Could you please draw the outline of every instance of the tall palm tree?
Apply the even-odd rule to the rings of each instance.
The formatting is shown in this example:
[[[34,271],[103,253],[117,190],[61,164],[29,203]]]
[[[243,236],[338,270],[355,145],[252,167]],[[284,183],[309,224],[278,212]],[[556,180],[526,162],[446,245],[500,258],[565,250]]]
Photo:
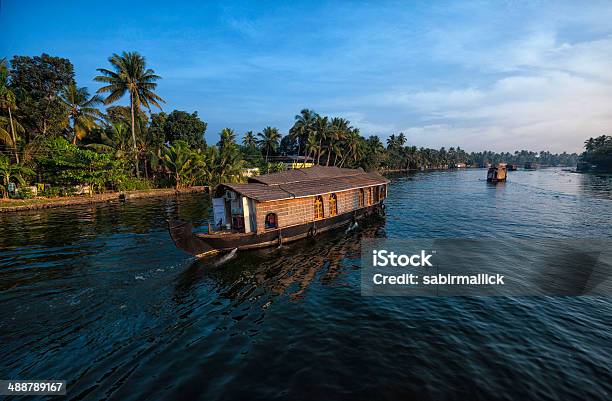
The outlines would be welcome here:
[[[312,153],[312,159],[314,159],[319,149],[319,142],[315,133],[314,132],[310,134],[309,133],[305,146],[307,153],[306,158],[310,159]]]
[[[157,87],[156,81],[162,78],[155,74],[154,70],[146,68],[145,58],[137,52],[123,52],[121,56],[115,53],[108,59],[113,69],[113,70],[102,68],[97,69],[102,75],[94,77],[94,80],[100,82],[108,84],[98,89],[97,93],[109,93],[104,102],[106,105],[112,103],[120,99],[128,92],[130,97],[131,117],[132,122],[131,126],[133,143],[135,154],[135,161],[137,176],[140,177],[139,168],[135,129],[135,110],[139,112],[141,104],[150,110],[152,105],[161,110],[160,102],[165,103],[163,99],[153,92]]]
[[[406,137],[404,133],[402,132],[401,131],[397,138],[398,145],[401,147],[403,147],[406,143]]]
[[[292,139],[297,139],[298,143],[298,157],[300,154],[302,144],[305,143],[310,133],[314,133],[314,124],[315,120],[318,115],[312,110],[306,108],[301,110],[299,114],[295,116],[295,121],[293,127],[289,130],[289,134]],[[306,156],[307,151],[308,150],[304,149],[304,155]]]
[[[327,138],[329,131],[329,121],[328,117],[322,117],[317,115],[314,122],[314,131],[318,140],[317,164],[321,163],[320,162],[320,158],[322,151],[322,145],[323,141]]]
[[[248,148],[256,147],[257,143],[256,139],[253,133],[253,131],[247,131],[244,135],[243,140],[242,142],[245,147],[250,147]]]
[[[328,151],[328,155],[327,159],[326,166],[329,166],[331,156],[333,149],[340,149],[334,145],[336,142],[342,140],[346,135],[350,128],[349,126],[350,122],[343,118],[336,117],[331,120],[329,132],[328,136],[329,140]],[[337,161],[338,153],[335,151]]]
[[[265,149],[266,163],[267,164],[270,151],[275,151],[278,147],[280,142],[281,136],[277,128],[270,127],[264,128],[262,132],[257,134],[260,138],[258,142],[261,148]]]
[[[232,129],[228,128],[223,128],[220,133],[220,140],[218,144],[219,147],[223,149],[224,148],[235,144],[236,135],[234,131]]]
[[[24,127],[16,121],[12,121],[8,118],[0,115],[0,141],[10,146],[14,151],[15,158],[17,163],[19,163],[19,154],[17,150],[17,146],[16,137],[16,133],[24,133],[25,131]],[[11,132],[15,132],[15,134],[11,134]]]
[[[342,158],[340,164],[341,168],[347,159],[351,158],[355,162],[359,156],[359,152],[361,137],[359,131],[356,127],[348,132],[344,141],[345,152]]]
[[[68,110],[68,116],[72,123],[73,134],[72,143],[76,145],[77,139],[81,140],[92,129],[96,126],[96,120],[102,117],[102,113],[95,107],[103,103],[101,96],[95,95],[90,98],[89,93],[86,87],[78,88],[74,81],[62,89],[59,98]]]
[[[14,93],[9,86],[9,72],[6,58],[0,60],[0,108],[7,109],[8,114],[12,146],[14,151],[16,162],[19,163],[19,156],[17,148],[17,139],[15,127],[15,124],[12,117],[12,109],[15,109],[16,105],[16,98]]]

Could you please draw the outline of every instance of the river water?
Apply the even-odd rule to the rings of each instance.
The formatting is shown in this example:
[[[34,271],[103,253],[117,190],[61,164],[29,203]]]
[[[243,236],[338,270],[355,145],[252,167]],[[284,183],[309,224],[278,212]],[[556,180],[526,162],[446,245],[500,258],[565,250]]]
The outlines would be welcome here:
[[[612,178],[580,175],[556,169],[511,172],[506,184],[487,185],[484,169],[395,175],[389,187],[386,220],[365,225],[352,232],[320,235],[316,242],[303,241],[272,249],[240,253],[198,261],[175,248],[165,229],[165,218],[176,217],[204,224],[210,205],[204,194],[52,209],[0,215],[0,379],[67,379],[69,400],[200,399],[204,400],[289,399],[482,399],[612,399],[612,299],[605,297],[361,297],[360,292],[360,237],[416,238],[437,237],[504,238],[612,238]]]

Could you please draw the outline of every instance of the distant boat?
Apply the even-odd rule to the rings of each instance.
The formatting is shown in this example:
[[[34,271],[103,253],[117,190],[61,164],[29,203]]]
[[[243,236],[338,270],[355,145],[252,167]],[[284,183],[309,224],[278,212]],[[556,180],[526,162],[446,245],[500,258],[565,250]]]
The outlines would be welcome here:
[[[487,182],[495,183],[502,182],[506,181],[507,175],[507,169],[505,163],[498,163],[497,166],[489,168],[487,174]]]
[[[524,169],[527,170],[535,170],[539,168],[540,167],[539,164],[538,164],[534,162],[526,162],[524,166]]]
[[[507,171],[516,171],[518,170],[518,166],[515,164],[508,164],[507,167]]]
[[[388,180],[377,173],[368,173],[361,169],[352,169],[333,167],[316,166],[308,168],[250,177],[247,183],[224,183],[217,186],[213,193],[213,207],[214,225],[209,225],[208,233],[193,233],[191,223],[176,221],[168,221],[171,237],[178,248],[197,256],[236,249],[250,249],[276,245],[308,237],[313,238],[319,233],[348,225],[370,214],[384,212],[383,202],[387,195]]]

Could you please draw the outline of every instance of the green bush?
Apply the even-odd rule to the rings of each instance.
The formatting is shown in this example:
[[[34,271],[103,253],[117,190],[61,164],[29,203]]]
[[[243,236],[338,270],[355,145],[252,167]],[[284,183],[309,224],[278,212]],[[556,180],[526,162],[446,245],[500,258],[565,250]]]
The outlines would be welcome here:
[[[76,196],[77,194],[77,189],[72,186],[68,186],[70,187],[62,187],[60,191],[60,196]]]
[[[153,188],[151,181],[144,179],[140,179],[131,177],[127,177],[122,179],[117,184],[117,189],[120,191],[145,190],[149,190]]]
[[[36,162],[42,173],[42,180],[55,186],[70,186],[86,184],[90,186],[94,192],[103,192],[105,188],[113,187],[113,185],[125,179],[126,173],[121,162],[114,159],[110,154],[99,154],[89,150],[81,149],[62,138],[48,138],[43,144],[43,150],[36,158]]]
[[[15,196],[16,199],[29,199],[34,198],[34,194],[30,187],[21,187],[16,191]]]
[[[40,196],[47,197],[56,197],[60,196],[60,188],[58,187],[45,186],[45,189],[39,193]]]

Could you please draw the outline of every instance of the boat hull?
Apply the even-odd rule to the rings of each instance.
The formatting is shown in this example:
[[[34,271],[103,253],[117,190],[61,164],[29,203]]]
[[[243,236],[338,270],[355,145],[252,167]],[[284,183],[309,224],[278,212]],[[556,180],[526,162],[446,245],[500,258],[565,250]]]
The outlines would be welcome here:
[[[265,231],[261,233],[214,235],[204,234],[193,234],[191,223],[177,222],[169,222],[169,228],[170,234],[177,247],[193,255],[203,256],[222,251],[227,251],[235,249],[241,250],[267,247],[310,237],[315,237],[321,233],[347,225],[365,217],[376,213],[380,214],[384,213],[384,205],[381,203],[328,218],[298,225]]]

